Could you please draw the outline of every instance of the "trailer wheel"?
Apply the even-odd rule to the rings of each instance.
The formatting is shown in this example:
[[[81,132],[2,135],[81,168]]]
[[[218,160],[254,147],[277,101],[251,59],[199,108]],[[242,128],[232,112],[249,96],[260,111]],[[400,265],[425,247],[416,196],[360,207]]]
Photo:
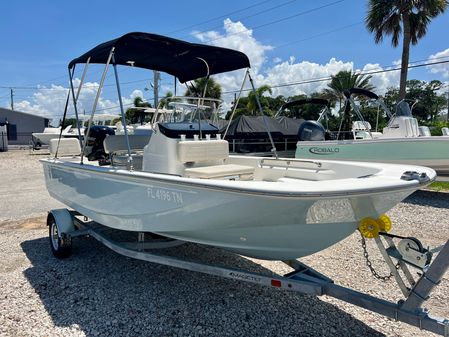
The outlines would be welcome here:
[[[50,213],[47,219],[47,223],[49,227],[49,237],[51,250],[54,256],[59,259],[65,258],[71,255],[72,249],[72,244],[71,237],[65,233],[62,233],[58,227],[54,216]]]

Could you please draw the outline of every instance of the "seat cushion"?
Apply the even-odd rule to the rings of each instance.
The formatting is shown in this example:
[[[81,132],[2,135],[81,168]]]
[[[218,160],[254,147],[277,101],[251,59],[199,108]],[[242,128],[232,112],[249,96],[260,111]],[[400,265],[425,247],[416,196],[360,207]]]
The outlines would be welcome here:
[[[194,178],[210,179],[214,178],[218,179],[223,178],[237,176],[244,179],[250,179],[255,171],[254,167],[250,166],[231,164],[226,164],[222,165],[218,165],[199,167],[189,168],[184,171],[186,176]]]
[[[223,140],[187,140],[185,141],[179,141],[177,150],[178,152],[178,157],[179,161],[183,163],[190,162],[194,162],[209,161],[226,159],[229,155],[229,146],[227,141]]]

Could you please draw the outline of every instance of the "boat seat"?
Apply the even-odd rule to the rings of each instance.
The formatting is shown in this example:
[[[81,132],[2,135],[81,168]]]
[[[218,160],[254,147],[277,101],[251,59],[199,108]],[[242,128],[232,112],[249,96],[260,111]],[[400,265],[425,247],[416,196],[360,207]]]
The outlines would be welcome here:
[[[128,151],[126,142],[125,135],[112,135],[106,137],[103,142],[105,153],[109,154],[117,152]],[[131,151],[136,150],[142,150],[149,142],[151,135],[128,135],[129,142]]]
[[[231,164],[225,164],[221,165],[216,165],[199,167],[187,168],[184,172],[186,177],[205,179],[228,179],[237,178],[240,180],[247,180],[252,179],[254,174],[255,168],[251,166]]]
[[[49,146],[49,150],[51,155],[55,155],[57,150],[58,150],[58,156],[64,157],[65,156],[79,156],[81,153],[81,149],[80,144],[78,138],[61,138],[59,141],[58,137],[50,140]],[[59,149],[58,146],[58,140],[59,142]]]

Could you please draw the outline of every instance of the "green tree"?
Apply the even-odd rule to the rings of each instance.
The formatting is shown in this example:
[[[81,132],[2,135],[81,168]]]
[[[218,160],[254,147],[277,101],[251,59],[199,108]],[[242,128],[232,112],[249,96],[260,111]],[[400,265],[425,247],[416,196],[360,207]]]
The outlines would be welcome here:
[[[171,91],[167,91],[165,96],[160,100],[159,105],[159,106],[161,109],[169,107],[168,106],[169,100],[167,99],[174,96],[172,92]]]
[[[134,124],[139,123],[143,123],[145,116],[144,108],[151,107],[151,105],[149,102],[145,102],[142,97],[136,96],[133,101],[133,105],[135,106],[127,109],[125,114],[127,122]]]
[[[207,86],[205,96],[206,98],[210,98],[221,99],[222,90],[220,85],[211,77],[208,80],[206,77],[195,79],[188,88],[183,96],[196,97],[203,97],[205,87]]]
[[[267,97],[263,96],[264,93],[267,92],[271,95],[272,94],[272,90],[270,86],[268,85],[264,85],[256,89],[256,93],[253,92],[255,91],[250,91],[248,95],[248,101],[246,107],[248,111],[249,111],[251,115],[258,115],[258,107],[257,103],[256,94],[259,99],[262,108],[268,106],[268,101]]]
[[[416,118],[422,123],[426,124],[435,122],[441,111],[446,107],[447,101],[443,94],[439,95],[438,92],[443,85],[443,83],[437,80],[433,80],[429,82],[417,80],[409,80],[406,84],[408,88],[405,98],[408,102],[412,103],[412,112],[415,118]],[[385,95],[385,101],[393,113],[395,110],[395,105],[399,97],[399,89],[395,88],[390,88]]]
[[[369,0],[368,7],[368,11],[365,20],[366,26],[369,31],[375,35],[374,39],[376,43],[382,42],[384,36],[391,36],[391,40],[393,47],[397,47],[401,36],[403,37],[401,68],[400,85],[398,100],[403,100],[406,96],[406,87],[410,48],[410,44],[416,45],[420,39],[424,37],[431,19],[441,14],[446,10],[448,3],[446,0]]]

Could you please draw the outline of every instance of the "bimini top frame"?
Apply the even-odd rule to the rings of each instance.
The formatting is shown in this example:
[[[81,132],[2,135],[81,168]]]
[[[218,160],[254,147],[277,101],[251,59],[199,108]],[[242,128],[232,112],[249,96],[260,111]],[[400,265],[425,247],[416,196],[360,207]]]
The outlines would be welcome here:
[[[89,63],[105,64],[105,66],[89,121],[85,139],[88,139],[93,118],[109,65],[113,65],[122,119],[128,151],[129,165],[132,169],[131,155],[121,94],[117,69],[117,65],[131,66],[165,72],[178,78],[181,83],[203,77],[209,78],[210,75],[246,68],[246,73],[250,80],[252,89],[256,94],[254,85],[249,73],[250,63],[248,57],[242,52],[225,48],[191,43],[154,34],[136,32],[126,34],[116,39],[108,41],[97,46],[79,57],[72,60],[68,66],[71,90],[75,113],[78,123],[77,101]],[[73,77],[76,64],[84,63],[85,67],[80,85],[76,95],[73,84]],[[267,124],[267,129],[276,157],[277,153]],[[264,115],[257,94],[256,98],[261,115]],[[81,165],[83,162],[83,156],[86,142],[84,142],[81,158]],[[64,115],[64,121],[67,111],[68,95]],[[79,138],[81,143],[81,135],[79,130]],[[205,88],[203,95],[207,92]]]

